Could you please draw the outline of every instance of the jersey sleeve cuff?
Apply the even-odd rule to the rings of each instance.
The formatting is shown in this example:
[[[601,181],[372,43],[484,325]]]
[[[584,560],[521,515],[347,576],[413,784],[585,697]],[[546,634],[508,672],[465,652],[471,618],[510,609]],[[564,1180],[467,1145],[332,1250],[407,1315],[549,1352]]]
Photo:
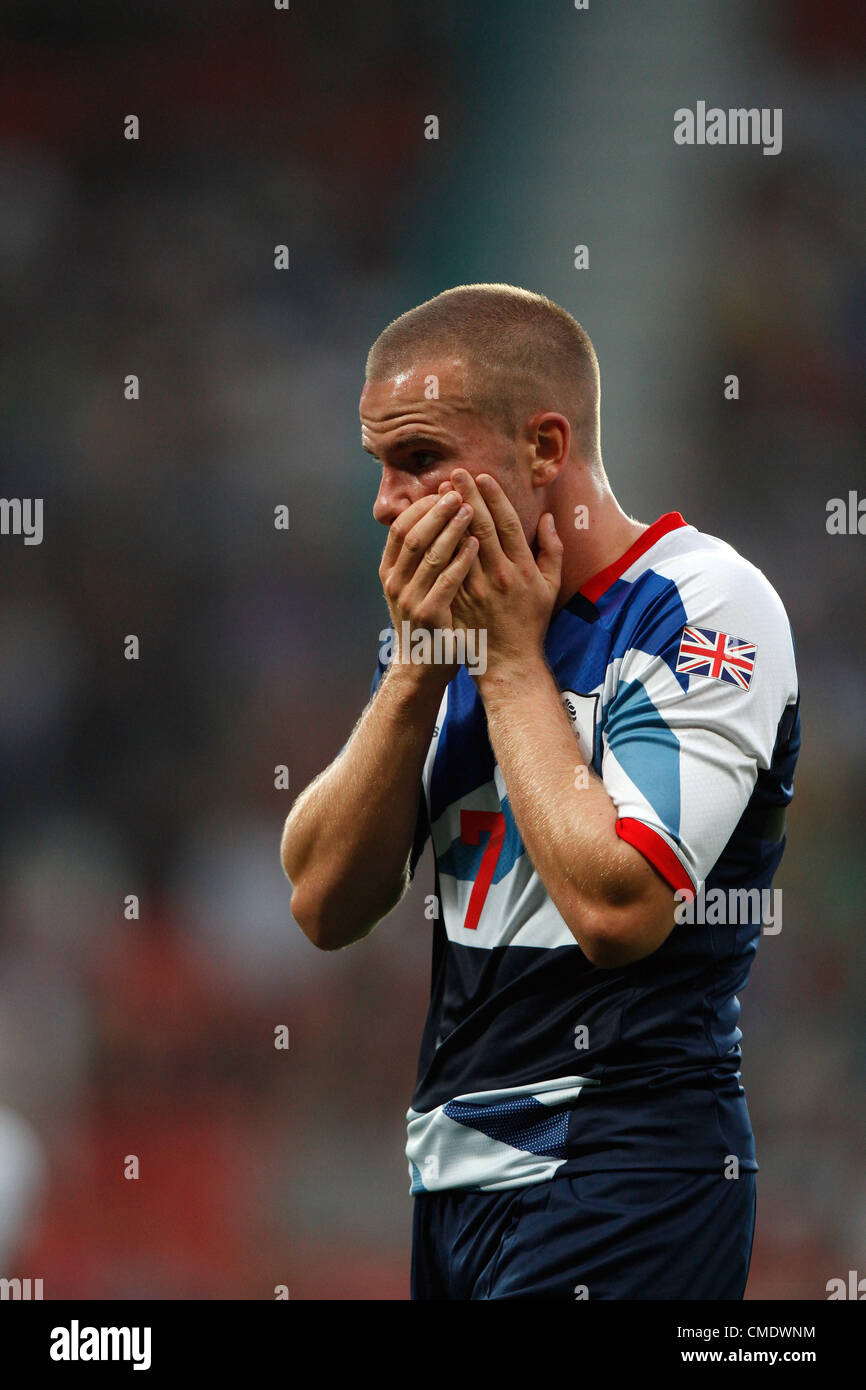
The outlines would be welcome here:
[[[663,837],[646,823],[630,817],[618,819],[615,824],[616,834],[640,852],[674,890],[686,892],[693,897],[696,892],[695,885],[680,859]]]

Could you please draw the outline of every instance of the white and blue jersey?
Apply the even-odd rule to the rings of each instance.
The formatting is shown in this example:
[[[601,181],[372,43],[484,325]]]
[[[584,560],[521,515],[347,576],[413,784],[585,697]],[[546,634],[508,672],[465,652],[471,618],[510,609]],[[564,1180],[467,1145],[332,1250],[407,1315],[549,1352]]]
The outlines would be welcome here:
[[[413,1193],[462,1188],[489,1192],[539,1183],[559,1174],[619,1169],[725,1170],[734,1157],[744,1171],[757,1169],[751,1124],[740,1078],[739,1000],[761,932],[760,911],[676,925],[658,951],[621,969],[592,966],[552,902],[522,843],[487,733],[484,707],[470,674],[462,667],[446,689],[423,773],[423,798],[411,861],[412,873],[428,836],[434,848],[438,918],[434,921],[431,998],[408,1121],[407,1155]],[[784,849],[784,822],[799,746],[799,697],[792,636],[783,605],[765,576],[725,542],[702,533],[673,511],[657,519],[616,563],[589,581],[551,620],[544,649],[584,758],[601,778],[618,811],[617,832],[649,860],[673,890],[768,890]],[[381,657],[372,691],[386,669]]]

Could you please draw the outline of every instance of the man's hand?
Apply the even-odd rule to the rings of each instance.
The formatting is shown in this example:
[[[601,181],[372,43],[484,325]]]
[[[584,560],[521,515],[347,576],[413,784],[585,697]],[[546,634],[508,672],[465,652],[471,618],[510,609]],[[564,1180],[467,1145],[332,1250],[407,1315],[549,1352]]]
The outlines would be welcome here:
[[[527,542],[518,516],[500,485],[490,475],[482,474],[475,479],[465,470],[455,470],[450,481],[474,510],[471,533],[478,540],[478,552],[450,606],[455,627],[487,631],[487,674],[518,674],[522,664],[538,661],[560,586],[563,549],[551,513],[545,513],[539,521],[537,560]]]
[[[449,630],[453,628],[451,605],[478,552],[479,540],[466,534],[473,515],[473,506],[465,503],[457,490],[448,490],[442,495],[432,495],[419,499],[404,511],[391,526],[379,570],[398,646],[402,639],[402,622],[408,621],[412,629]],[[455,674],[456,666],[440,668],[448,681]]]

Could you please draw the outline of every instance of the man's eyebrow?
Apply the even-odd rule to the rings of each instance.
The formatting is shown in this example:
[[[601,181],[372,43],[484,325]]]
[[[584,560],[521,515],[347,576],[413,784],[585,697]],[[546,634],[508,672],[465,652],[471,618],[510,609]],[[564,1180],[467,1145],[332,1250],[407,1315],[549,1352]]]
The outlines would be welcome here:
[[[402,450],[424,446],[440,449],[445,447],[445,442],[440,438],[417,432],[402,437],[389,447],[393,450]]]
[[[446,447],[446,442],[440,438],[418,432],[405,436],[386,446],[386,452],[403,452],[421,446],[428,448],[442,449]],[[365,444],[362,439],[362,447],[364,451],[376,458],[380,457],[375,451]]]
[[[444,439],[439,439],[434,435],[413,434],[406,435],[392,443],[385,443],[385,454],[408,453],[413,449],[448,449],[448,441]],[[378,453],[361,439],[361,448],[375,459],[379,459]]]

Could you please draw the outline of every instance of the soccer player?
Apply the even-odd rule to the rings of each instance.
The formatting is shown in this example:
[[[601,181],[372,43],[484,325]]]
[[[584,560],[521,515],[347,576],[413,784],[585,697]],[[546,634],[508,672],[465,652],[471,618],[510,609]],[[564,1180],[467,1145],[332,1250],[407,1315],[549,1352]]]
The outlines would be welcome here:
[[[379,572],[391,618],[367,707],[338,758],[299,797],[286,820],[281,851],[295,919],[313,943],[329,951],[363,938],[401,899],[429,836],[436,866],[431,999],[408,1121],[408,1157],[414,1205],[412,1296],[416,1299],[741,1299],[748,1274],[755,1220],[755,1147],[740,1071],[739,1001],[762,928],[761,910],[784,848],[784,822],[799,745],[799,700],[792,636],[782,603],[764,575],[722,540],[703,534],[674,510],[645,525],[626,516],[611,491],[600,453],[598,363],[588,336],[569,314],[543,296],[505,285],[469,285],[446,291],[391,322],[370,350],[360,408],[363,446],[382,464],[374,517],[389,529]],[[461,633],[474,662],[456,660]]]

